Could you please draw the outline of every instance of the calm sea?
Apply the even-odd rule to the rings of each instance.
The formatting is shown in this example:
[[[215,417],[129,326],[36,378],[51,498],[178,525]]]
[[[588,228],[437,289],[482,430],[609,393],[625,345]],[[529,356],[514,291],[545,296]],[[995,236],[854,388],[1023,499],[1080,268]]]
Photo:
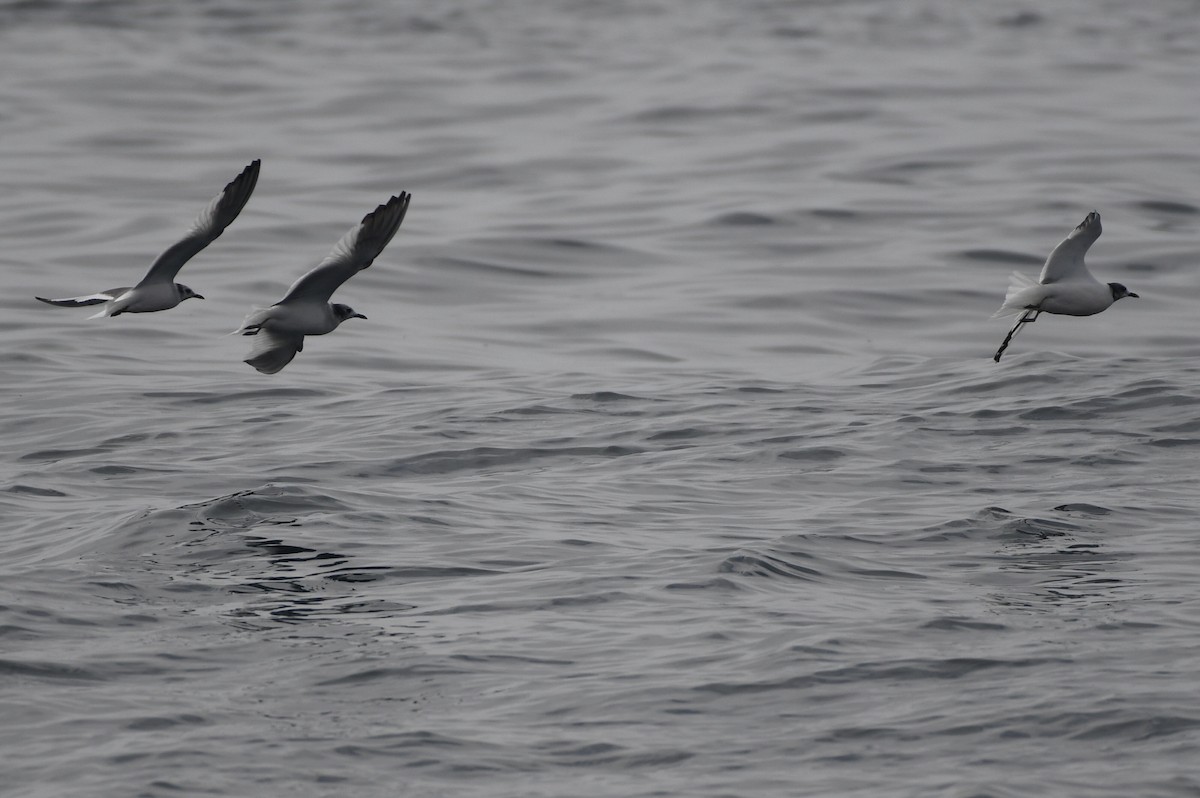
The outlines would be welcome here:
[[[1200,336],[1200,6],[1193,0],[1086,2],[583,0],[261,0],[0,0],[0,770],[4,798],[227,796],[851,797],[1200,796]],[[272,302],[366,212],[402,189],[415,195],[403,228],[381,258],[336,294],[367,317],[317,339],[282,373],[269,378],[245,366],[246,340],[227,335],[253,306]],[[258,189],[239,219],[179,277],[206,297],[166,312],[95,320],[33,301],[131,284],[252,157],[264,160]],[[1088,256],[1093,272],[1141,294],[1093,318],[1041,317],[994,363],[1007,323],[990,319],[1013,269],[1036,275],[1048,251],[1094,208],[1106,230]]]

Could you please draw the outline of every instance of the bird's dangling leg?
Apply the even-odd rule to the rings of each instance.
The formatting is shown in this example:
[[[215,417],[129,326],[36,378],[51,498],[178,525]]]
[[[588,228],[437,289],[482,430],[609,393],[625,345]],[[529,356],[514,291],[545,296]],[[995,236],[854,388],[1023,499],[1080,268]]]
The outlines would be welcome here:
[[[1037,307],[1027,311],[1009,332],[994,356],[994,361],[998,363],[1013,337],[1025,324],[1035,322],[1041,311]]]

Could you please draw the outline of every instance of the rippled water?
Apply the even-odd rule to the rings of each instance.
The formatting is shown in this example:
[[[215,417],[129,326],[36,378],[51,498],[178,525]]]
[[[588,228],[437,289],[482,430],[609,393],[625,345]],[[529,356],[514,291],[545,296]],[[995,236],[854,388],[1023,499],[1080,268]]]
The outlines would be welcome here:
[[[1200,796],[1198,511],[1200,167],[1200,8],[1193,2],[1067,3],[711,2],[295,2],[162,4],[0,0],[0,229],[4,242],[0,591],[0,794],[18,796],[323,795],[538,796]],[[379,260],[336,296],[370,317],[318,339],[275,378],[244,366],[245,340],[228,336],[251,306],[272,301],[367,211],[401,189],[415,194],[404,228]],[[255,156],[264,159],[258,188],[241,218],[180,277],[208,298],[162,313],[99,320],[32,301],[134,280],[226,181]],[[1095,207],[1106,229],[1088,258],[1094,272],[1141,294],[1094,318],[1041,317],[993,364],[1006,323],[990,320],[1012,269],[1036,273],[1047,251]]]

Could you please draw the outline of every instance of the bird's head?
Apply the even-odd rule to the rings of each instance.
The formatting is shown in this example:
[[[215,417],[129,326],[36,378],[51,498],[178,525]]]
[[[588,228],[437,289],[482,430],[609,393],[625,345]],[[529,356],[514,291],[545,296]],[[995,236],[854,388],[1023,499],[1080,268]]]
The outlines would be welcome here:
[[[352,308],[344,304],[332,304],[334,314],[340,324],[350,318],[368,319],[365,315],[355,312]]]
[[[180,302],[191,298],[204,299],[204,297],[186,285],[176,284],[177,289],[180,297]]]
[[[1124,297],[1128,297],[1139,298],[1139,295],[1128,290],[1124,285],[1117,283],[1108,283],[1108,287],[1110,288],[1114,302]]]

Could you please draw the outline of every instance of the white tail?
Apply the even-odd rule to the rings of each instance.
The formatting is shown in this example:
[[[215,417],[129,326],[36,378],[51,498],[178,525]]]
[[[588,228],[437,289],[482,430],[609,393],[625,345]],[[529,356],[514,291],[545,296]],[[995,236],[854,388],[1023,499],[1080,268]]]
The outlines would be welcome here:
[[[994,318],[1017,315],[1025,311],[1030,304],[1035,304],[1036,296],[1031,295],[1029,289],[1041,286],[1036,280],[1023,274],[1013,271],[1010,276],[1010,281],[1003,305],[991,316]]]

